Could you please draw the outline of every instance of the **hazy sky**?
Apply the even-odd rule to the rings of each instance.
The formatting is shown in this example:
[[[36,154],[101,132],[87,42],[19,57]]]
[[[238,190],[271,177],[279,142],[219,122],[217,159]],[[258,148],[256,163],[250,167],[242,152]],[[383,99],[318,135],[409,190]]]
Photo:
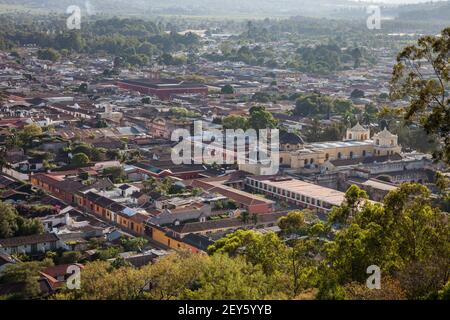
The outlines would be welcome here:
[[[411,3],[430,2],[430,0],[352,0],[359,2],[359,1],[364,2],[381,2],[395,4]],[[439,0],[437,1],[433,1],[435,2],[439,2]],[[443,1],[447,1],[449,0],[445,0]]]

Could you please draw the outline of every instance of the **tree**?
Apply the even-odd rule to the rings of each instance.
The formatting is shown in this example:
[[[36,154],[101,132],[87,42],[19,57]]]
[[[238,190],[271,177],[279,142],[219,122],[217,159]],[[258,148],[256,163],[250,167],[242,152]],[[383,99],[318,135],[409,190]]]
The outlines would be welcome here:
[[[53,299],[62,300],[120,300],[137,299],[142,296],[142,289],[145,285],[145,278],[143,273],[139,270],[132,267],[126,267],[116,268],[112,267],[110,263],[105,261],[95,261],[85,265],[82,274],[82,285],[80,290],[70,290],[65,288],[59,293],[52,297]]]
[[[200,287],[198,280],[201,275],[205,271],[209,257],[205,255],[193,255],[186,252],[179,252],[175,253],[171,253],[160,259],[154,265],[149,265],[143,268],[145,276],[146,289],[143,296],[148,299],[161,300],[186,299],[189,291]]]
[[[43,133],[42,128],[36,124],[32,124],[26,125],[22,130],[18,132],[18,136],[19,142],[18,140],[19,145],[29,145],[33,139],[42,135]]]
[[[146,180],[143,183],[145,191],[155,191],[155,188],[156,190],[158,184],[156,178],[155,178],[151,176]]]
[[[137,238],[122,238],[121,240],[121,244],[125,249],[127,251],[142,251],[148,242],[149,241],[144,238],[140,237],[135,237]]]
[[[18,229],[17,220],[17,212],[14,207],[10,205],[3,202],[0,202],[0,238],[6,238],[13,237],[16,233]]]
[[[201,195],[203,193],[203,189],[196,187],[194,187],[191,191],[192,196],[196,197],[197,196]]]
[[[151,102],[151,98],[149,97],[143,97],[141,100],[142,103],[145,104],[150,104]]]
[[[87,93],[88,91],[88,84],[86,83],[81,83],[78,88],[77,91],[81,93]]]
[[[228,84],[224,86],[221,89],[221,93],[224,94],[233,94],[235,93],[235,89],[230,85]]]
[[[359,67],[361,63],[362,53],[360,48],[353,48],[355,49],[351,50],[351,56],[353,57],[354,61],[354,68],[358,68]]]
[[[115,258],[119,255],[122,250],[120,247],[114,247],[112,246],[102,250],[97,250],[95,254],[95,258],[99,260],[106,261],[106,260]]]
[[[358,89],[354,89],[351,93],[350,97],[353,99],[364,98],[365,94],[363,90]]]
[[[315,114],[317,114],[317,105],[310,99],[303,97],[297,99],[295,108],[294,113],[297,115],[304,117]]]
[[[295,241],[294,245],[288,249],[287,259],[288,263],[286,264],[287,268],[286,272],[289,276],[289,285],[291,288],[292,296],[296,296],[303,290],[316,286],[318,280],[317,261],[312,258],[316,250],[314,243],[314,241],[308,240],[299,240]]]
[[[16,221],[17,221],[18,229],[15,235],[16,236],[26,236],[31,235],[40,234],[44,233],[45,230],[43,225],[41,221],[37,219],[26,219],[20,216],[17,216]]]
[[[81,252],[77,251],[66,251],[65,253],[64,251],[58,262],[61,264],[70,264],[79,262],[81,260],[82,256]]]
[[[71,161],[71,164],[72,166],[77,168],[82,167],[86,167],[90,162],[90,160],[86,154],[82,153],[78,153],[74,155]]]
[[[444,287],[440,290],[439,289],[438,295],[438,299],[443,300],[450,300],[450,280],[449,280]]]
[[[249,127],[254,129],[258,131],[258,130],[263,129],[269,129],[274,128],[276,127],[278,123],[271,113],[265,110],[265,107],[259,106],[255,107],[250,108],[250,116],[248,121],[249,125]]]
[[[20,298],[29,299],[38,297],[40,295],[41,291],[39,283],[40,276],[40,272],[47,267],[52,266],[53,262],[49,259],[45,259],[41,262],[36,261],[28,262],[21,262],[13,264],[8,265],[2,272],[1,277],[1,282],[6,283],[12,283],[19,284],[19,283],[24,285],[23,291],[19,294]]]
[[[60,55],[57,51],[52,48],[48,48],[46,49],[40,49],[38,52],[38,59],[45,60],[53,61],[54,62],[60,59]]]
[[[157,193],[158,192],[165,195],[168,194],[172,186],[173,182],[172,178],[168,177],[164,177],[163,179],[159,181],[157,189]]]
[[[108,167],[103,170],[103,175],[109,178],[109,179],[115,183],[119,183],[123,181],[126,177],[126,175],[124,169],[121,167]]]
[[[244,131],[248,129],[248,119],[245,117],[237,115],[230,115],[222,119],[222,125],[224,129],[233,129],[235,130],[240,129],[244,130]]]
[[[233,259],[226,255],[221,254],[216,254],[206,261],[206,271],[201,273],[197,281],[198,288],[192,288],[187,291],[187,297],[194,300],[203,299],[209,300],[214,299],[224,300],[257,299],[263,299],[271,290],[266,277],[260,267],[252,265],[246,262],[244,258],[238,257]]]
[[[241,221],[245,224],[247,224],[249,222],[250,214],[246,211],[245,211],[241,213],[239,217]]]
[[[389,276],[382,278],[382,290],[377,290],[369,289],[365,283],[352,282],[344,286],[345,294],[345,298],[351,300],[403,300],[407,299],[406,294],[398,280]]]
[[[44,232],[44,228],[41,222],[37,219],[28,219],[23,217],[19,215],[15,207],[9,204],[0,201],[0,238],[7,238],[19,236],[24,236],[36,234],[40,234]]]
[[[347,192],[344,204],[341,208],[335,209],[329,217],[331,223],[339,217],[343,227],[336,232],[333,241],[325,245],[326,258],[323,263],[326,277],[334,280],[336,286],[344,285],[353,281],[363,282],[366,278],[366,268],[371,265],[377,265],[383,270],[383,274],[395,277],[400,283],[408,298],[428,298],[435,295],[448,279],[450,248],[447,243],[450,236],[450,230],[444,214],[437,208],[432,206],[430,190],[419,184],[407,183],[392,191],[385,197],[383,205],[366,201],[366,195],[355,187]],[[324,288],[330,288],[328,283]],[[330,292],[328,289],[321,293]]]
[[[345,199],[343,203],[340,207],[334,207],[330,213],[328,217],[328,222],[335,223],[348,224],[351,217],[355,210],[360,208],[367,200],[368,196],[366,192],[355,185],[351,185],[347,190],[345,194]]]
[[[298,233],[305,230],[306,225],[304,213],[300,211],[290,211],[287,216],[285,216],[281,217],[278,221],[278,225],[283,233],[286,234],[294,233]]]
[[[260,235],[252,231],[244,230],[239,230],[235,232],[227,235],[221,238],[208,248],[208,253],[212,255],[216,253],[226,253],[232,256],[237,254],[238,250],[246,246],[250,243],[257,241],[260,237]]]
[[[428,134],[432,135],[436,135],[440,138],[442,148],[433,154],[435,157],[450,163],[450,111],[449,107],[450,101],[449,95],[450,67],[449,57],[450,51],[448,44],[450,41],[450,27],[443,30],[440,36],[428,36],[422,37],[418,40],[416,45],[407,46],[397,55],[397,63],[394,67],[391,83],[391,95],[392,99],[400,99],[409,98],[409,104],[403,117],[409,121],[416,121],[422,124]],[[423,72],[424,68],[432,72]]]
[[[306,95],[300,96],[296,101],[296,106],[294,110],[294,114],[303,117],[320,115],[324,115],[328,120],[333,112],[338,112],[339,114],[343,114],[348,111],[352,109],[352,103],[346,100],[338,99],[333,100],[331,97],[317,93],[314,93]]]

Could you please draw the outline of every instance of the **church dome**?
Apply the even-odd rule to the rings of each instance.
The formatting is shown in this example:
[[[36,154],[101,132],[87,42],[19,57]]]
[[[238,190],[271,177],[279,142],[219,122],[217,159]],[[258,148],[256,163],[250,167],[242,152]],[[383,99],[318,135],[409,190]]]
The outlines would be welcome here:
[[[356,132],[364,132],[368,130],[365,128],[358,122],[355,126],[350,129],[351,131]]]
[[[386,126],[382,131],[376,134],[375,134],[374,138],[384,139],[388,139],[393,138],[398,136],[394,134],[393,134],[387,130]]]
[[[300,144],[302,145],[304,144],[304,140],[297,134],[290,132],[284,131],[280,131],[279,140],[280,140],[280,144],[285,144],[296,145]]]

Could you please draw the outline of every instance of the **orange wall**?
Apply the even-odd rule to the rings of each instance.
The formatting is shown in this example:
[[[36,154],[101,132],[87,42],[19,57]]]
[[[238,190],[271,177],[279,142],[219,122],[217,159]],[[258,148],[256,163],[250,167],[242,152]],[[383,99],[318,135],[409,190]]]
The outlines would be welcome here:
[[[185,249],[183,250],[188,250],[194,253],[199,253],[202,251],[185,243],[177,239],[175,239],[166,235],[165,232],[160,230],[161,229],[153,228],[152,226],[152,239],[164,245],[176,250]]]

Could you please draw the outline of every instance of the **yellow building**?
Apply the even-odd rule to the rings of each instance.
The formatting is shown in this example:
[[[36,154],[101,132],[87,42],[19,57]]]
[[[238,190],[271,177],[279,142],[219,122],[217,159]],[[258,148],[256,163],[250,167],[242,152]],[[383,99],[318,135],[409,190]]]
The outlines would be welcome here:
[[[280,147],[280,161],[284,164],[290,165],[291,168],[295,169],[309,167],[316,167],[324,164],[329,161],[335,160],[363,158],[367,157],[392,155],[401,151],[401,146],[398,145],[398,136],[391,133],[386,129],[376,134],[370,140],[370,131],[358,123],[352,128],[347,129],[346,135],[342,141],[330,142],[322,142],[307,144],[295,150],[291,149],[286,149],[282,144]]]
[[[289,167],[292,169],[316,169],[323,166],[327,166],[329,161],[338,160],[363,158],[394,155],[401,152],[401,146],[398,145],[398,136],[390,133],[386,128],[382,131],[370,138],[370,130],[357,123],[354,127],[347,129],[346,134],[342,141],[321,142],[305,144],[300,137],[292,133],[288,133],[280,136],[280,165]],[[250,172],[256,175],[261,174],[258,165],[245,166],[241,165],[239,169]]]

